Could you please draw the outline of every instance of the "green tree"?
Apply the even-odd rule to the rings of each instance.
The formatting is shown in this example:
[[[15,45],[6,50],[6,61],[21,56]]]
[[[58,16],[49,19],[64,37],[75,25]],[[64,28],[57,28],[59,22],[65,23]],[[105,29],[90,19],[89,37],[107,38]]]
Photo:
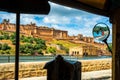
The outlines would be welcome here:
[[[8,43],[7,45],[6,43],[2,45],[2,50],[10,50],[11,48],[12,47],[8,46]]]
[[[69,48],[67,48],[65,47],[64,49],[67,54],[69,53]]]
[[[37,44],[35,45],[34,46],[34,50],[37,50],[41,48],[41,46]]]
[[[23,41],[25,37],[26,36],[22,35],[20,37],[21,42],[23,42]]]
[[[40,49],[36,52],[38,52],[38,54],[43,54],[41,49]]]
[[[4,36],[2,35],[0,35],[0,40],[3,40],[4,38]]]
[[[6,53],[2,50],[1,49],[0,54],[4,54]]]
[[[27,44],[21,45],[20,46],[20,53],[28,54],[32,54],[34,50],[33,49],[33,45],[32,45],[28,43]]]
[[[14,33],[10,35],[10,40],[16,39],[16,33]]]
[[[5,34],[4,35],[4,39],[6,39],[6,40],[10,38],[8,33],[7,33]]]
[[[40,49],[44,49],[45,51],[46,47],[45,40],[39,39],[40,38],[36,38],[34,39],[36,44],[37,44],[38,47],[38,44]]]
[[[25,48],[25,45],[20,45],[20,49],[19,47],[20,53],[26,53],[24,52]]]
[[[2,48],[2,44],[0,42],[0,51]]]
[[[6,54],[10,54],[10,50],[6,50],[5,52]]]
[[[28,42],[28,41],[27,37],[25,37],[20,41],[24,42]]]
[[[10,35],[10,40],[11,40],[13,45],[16,45],[16,33],[14,33]]]
[[[29,43],[33,43],[34,42],[34,38],[32,37],[27,37]]]
[[[22,35],[20,38],[21,40],[21,42],[33,43],[34,42],[34,38],[32,37],[26,37]]]
[[[17,40],[13,39],[11,40],[13,45],[16,45],[16,41]]]
[[[56,49],[53,47],[48,47],[47,49],[47,53],[50,53],[55,54],[56,53]]]

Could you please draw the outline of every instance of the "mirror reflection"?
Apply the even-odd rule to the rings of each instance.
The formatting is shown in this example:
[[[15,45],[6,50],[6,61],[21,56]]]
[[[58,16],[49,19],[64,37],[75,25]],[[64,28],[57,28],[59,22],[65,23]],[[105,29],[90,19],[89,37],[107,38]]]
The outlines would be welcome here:
[[[99,23],[95,25],[93,29],[93,35],[96,40],[103,41],[108,38],[108,37],[110,33],[110,31],[108,27],[105,23]]]

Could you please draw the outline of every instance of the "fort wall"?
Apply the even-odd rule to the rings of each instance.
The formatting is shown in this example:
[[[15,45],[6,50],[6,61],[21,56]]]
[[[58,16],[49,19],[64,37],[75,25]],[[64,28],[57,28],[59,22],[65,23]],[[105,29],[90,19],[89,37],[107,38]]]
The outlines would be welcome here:
[[[69,40],[73,40],[78,39],[76,40],[81,40],[88,43],[94,43],[94,39],[91,37],[83,37],[83,35],[81,34],[76,35],[78,36],[70,36],[68,35],[68,31],[53,29],[55,28],[51,28],[43,26],[36,26],[36,24],[34,23],[29,23],[31,24],[24,25],[20,25],[20,33],[25,34],[23,35],[37,37],[47,40],[52,39],[61,39],[66,40],[64,39]],[[11,20],[4,19],[2,23],[0,25],[0,30],[8,31],[15,32],[16,30],[16,25],[9,22]]]
[[[25,25],[20,25],[20,33],[25,34],[23,35],[30,36],[37,37],[48,40],[49,39],[55,39],[53,38],[58,39],[67,39],[68,33],[67,31],[59,30],[53,29],[55,28],[50,28],[43,26],[37,26],[33,23]],[[3,20],[3,21],[0,25],[0,30],[8,31],[15,32],[16,31],[16,27],[15,24],[13,24],[9,23],[9,20],[5,20],[7,19]]]

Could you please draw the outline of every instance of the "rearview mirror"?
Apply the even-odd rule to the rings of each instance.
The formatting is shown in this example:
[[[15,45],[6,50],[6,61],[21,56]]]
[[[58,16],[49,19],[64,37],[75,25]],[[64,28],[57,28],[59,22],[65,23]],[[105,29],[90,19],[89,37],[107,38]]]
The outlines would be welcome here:
[[[112,52],[107,42],[107,38],[108,38],[110,34],[110,30],[108,26],[104,23],[99,23],[95,25],[93,29],[93,35],[94,39],[99,40],[97,41],[102,41],[107,45],[110,52],[112,53]]]
[[[95,25],[93,29],[93,35],[96,40],[102,41],[106,40],[109,36],[110,32],[109,27],[104,23],[99,23]]]

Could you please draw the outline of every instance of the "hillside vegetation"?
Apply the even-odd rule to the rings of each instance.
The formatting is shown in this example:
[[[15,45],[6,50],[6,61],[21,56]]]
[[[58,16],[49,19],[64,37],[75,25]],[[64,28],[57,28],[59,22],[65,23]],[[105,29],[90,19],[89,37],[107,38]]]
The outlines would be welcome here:
[[[30,54],[31,55],[35,53],[38,54],[42,54],[42,50],[45,50],[46,48],[45,40],[44,40],[37,38],[29,37],[22,35],[20,35],[20,54]],[[0,31],[0,46],[1,44],[0,49],[0,54],[10,54],[14,55],[15,53],[15,48],[16,42],[15,38],[16,34],[11,32]],[[6,44],[5,48],[7,46],[8,47],[10,48],[6,48],[4,49],[4,44],[5,46]]]
[[[80,46],[80,44],[76,44],[65,40],[52,40],[51,43],[55,44],[62,45],[67,48],[69,48],[73,47]]]
[[[20,55],[37,55],[42,54],[40,55],[47,54],[53,54],[55,55],[59,53],[60,54],[64,54],[62,55],[69,53],[69,48],[77,46],[80,46],[80,44],[76,44],[68,41],[62,40],[53,40],[48,42],[48,41],[43,40],[39,38],[29,37],[31,36],[25,36],[21,34],[20,37]],[[15,35],[17,35],[13,32],[0,31],[0,54],[7,54],[14,55],[15,53],[15,44],[16,46]],[[7,46],[6,49],[2,49],[6,46]],[[59,50],[58,48],[57,46],[59,46]]]

